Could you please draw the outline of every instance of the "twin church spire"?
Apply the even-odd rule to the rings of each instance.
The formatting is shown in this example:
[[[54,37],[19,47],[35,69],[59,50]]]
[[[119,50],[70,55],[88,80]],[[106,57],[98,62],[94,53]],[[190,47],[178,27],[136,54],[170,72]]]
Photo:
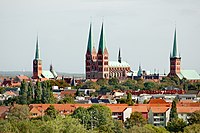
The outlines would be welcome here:
[[[103,54],[106,49],[105,35],[104,30],[104,26],[102,22],[101,33],[100,34],[99,45],[98,52],[99,52]],[[93,40],[92,25],[90,22],[89,34],[88,39],[87,52],[89,52],[91,54],[95,48],[94,48],[93,44],[94,44]]]

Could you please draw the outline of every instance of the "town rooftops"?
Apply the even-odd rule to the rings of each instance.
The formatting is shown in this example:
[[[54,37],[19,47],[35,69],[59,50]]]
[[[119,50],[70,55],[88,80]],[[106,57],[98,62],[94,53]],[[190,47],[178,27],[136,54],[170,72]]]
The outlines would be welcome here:
[[[200,75],[194,70],[181,70],[181,73],[176,75],[181,79],[186,78],[188,80],[200,80]]]
[[[123,61],[121,61],[121,63],[117,61],[109,61],[108,63],[109,67],[130,67],[130,66],[127,62]]]

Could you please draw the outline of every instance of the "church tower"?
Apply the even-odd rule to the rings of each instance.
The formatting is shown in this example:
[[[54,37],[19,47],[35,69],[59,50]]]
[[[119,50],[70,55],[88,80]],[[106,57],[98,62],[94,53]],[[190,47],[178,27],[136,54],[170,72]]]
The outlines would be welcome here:
[[[33,61],[33,77],[31,78],[35,79],[39,79],[40,75],[41,77],[42,71],[42,60],[40,58],[40,51],[39,47],[38,36],[37,38],[36,46],[35,59]]]
[[[109,74],[108,59],[108,51],[106,47],[105,37],[104,32],[104,27],[102,22],[101,32],[100,35],[99,46],[97,55],[98,75],[98,79],[104,78],[108,79],[109,78]]]
[[[92,24],[90,24],[89,32],[88,41],[86,55],[86,61],[85,59],[86,66],[85,64],[86,68],[85,67],[86,71],[86,79],[97,79],[97,61],[96,63],[97,59],[97,55],[95,47],[93,45],[93,39],[92,28]]]
[[[177,76],[177,74],[180,74],[181,60],[181,58],[178,52],[178,49],[176,37],[176,28],[175,30],[174,37],[173,48],[172,52],[170,54],[170,74],[169,72],[168,76]]]

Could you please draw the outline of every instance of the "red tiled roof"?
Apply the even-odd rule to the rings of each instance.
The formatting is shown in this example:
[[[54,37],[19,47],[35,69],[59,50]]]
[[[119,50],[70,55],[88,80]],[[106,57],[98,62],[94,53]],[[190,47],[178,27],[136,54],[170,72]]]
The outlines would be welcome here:
[[[163,99],[150,99],[149,104],[167,104],[167,102]]]
[[[196,111],[200,110],[200,107],[177,107],[177,113],[192,113]]]
[[[146,106],[132,106],[132,112],[144,112],[142,113],[147,112],[148,112],[148,107]]]
[[[153,107],[149,108],[151,109],[153,113],[164,113],[170,108],[168,107]]]

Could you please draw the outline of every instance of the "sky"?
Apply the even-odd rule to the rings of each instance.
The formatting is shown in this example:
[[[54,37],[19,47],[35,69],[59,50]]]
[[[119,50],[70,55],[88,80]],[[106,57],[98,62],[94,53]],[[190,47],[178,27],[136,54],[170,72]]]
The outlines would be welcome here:
[[[35,55],[35,48],[37,35],[38,33],[41,56],[43,63],[43,69],[49,69],[49,65],[52,63],[56,71],[70,73],[85,73],[85,55],[87,44],[89,25],[92,21],[94,41],[97,50],[98,45],[102,20],[104,22],[106,42],[109,54],[109,60],[117,60],[118,53],[118,49],[121,48],[122,60],[127,61],[131,66],[132,71],[138,70],[139,63],[146,70],[154,71],[155,70],[161,73],[169,73],[169,56],[172,49],[175,24],[177,31],[177,42],[182,59],[181,66],[182,69],[193,69],[200,73],[200,63],[199,59],[200,55],[200,0],[0,0],[0,71],[32,71],[32,61]]]

